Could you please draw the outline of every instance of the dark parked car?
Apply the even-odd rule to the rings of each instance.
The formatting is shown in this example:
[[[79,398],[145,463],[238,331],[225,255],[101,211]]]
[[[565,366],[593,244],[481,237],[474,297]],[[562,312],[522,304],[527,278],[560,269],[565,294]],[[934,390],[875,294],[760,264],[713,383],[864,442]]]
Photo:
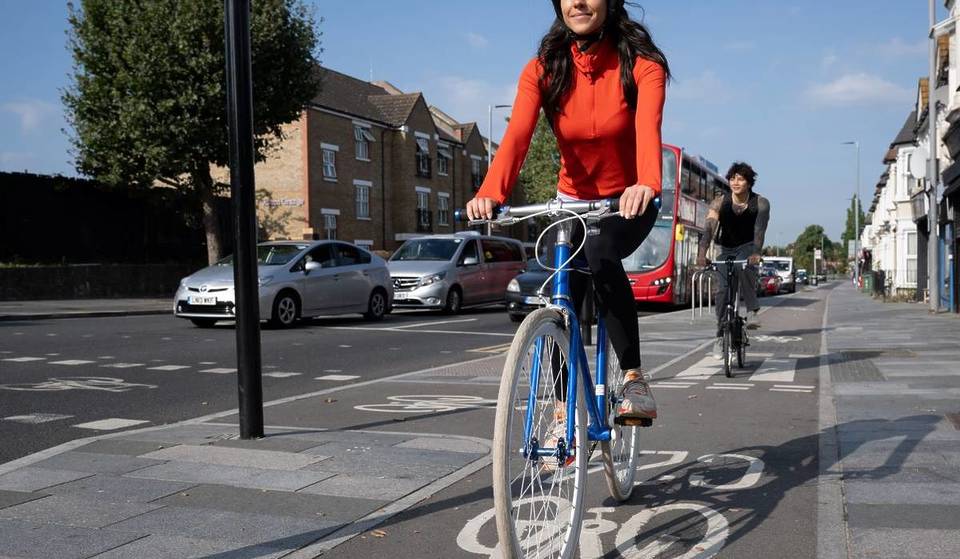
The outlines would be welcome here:
[[[520,323],[527,314],[543,305],[549,298],[550,285],[546,289],[547,297],[542,301],[536,293],[553,272],[548,271],[539,265],[535,258],[529,258],[526,264],[525,270],[509,282],[506,292],[507,310],[511,320]]]
[[[798,284],[807,285],[809,284],[809,279],[807,271],[804,269],[798,269],[796,272],[796,279]]]

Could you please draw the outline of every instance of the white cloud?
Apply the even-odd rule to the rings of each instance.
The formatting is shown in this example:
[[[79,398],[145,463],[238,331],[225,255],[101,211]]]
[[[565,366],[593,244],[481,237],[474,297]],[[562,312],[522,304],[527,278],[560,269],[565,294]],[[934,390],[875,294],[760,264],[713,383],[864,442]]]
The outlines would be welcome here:
[[[864,73],[844,75],[829,83],[811,86],[806,93],[808,98],[817,104],[832,105],[849,105],[854,104],[877,103],[909,102],[913,94],[912,91],[878,77]]]
[[[472,47],[480,49],[487,47],[489,43],[488,39],[481,35],[473,32],[468,32],[466,35],[466,40]]]
[[[722,102],[728,100],[732,97],[732,87],[718,77],[714,71],[706,70],[698,76],[691,78],[678,78],[670,87],[668,98],[684,99],[711,102]]]
[[[26,132],[33,132],[39,130],[45,119],[50,116],[55,115],[58,109],[56,105],[40,100],[26,100],[24,101],[17,101],[0,104],[0,110],[14,114],[19,118],[20,122],[21,131]]]
[[[882,44],[868,47],[870,54],[888,56],[919,56],[928,54],[929,43],[929,39],[921,39],[912,43],[908,43],[899,37],[896,37]]]

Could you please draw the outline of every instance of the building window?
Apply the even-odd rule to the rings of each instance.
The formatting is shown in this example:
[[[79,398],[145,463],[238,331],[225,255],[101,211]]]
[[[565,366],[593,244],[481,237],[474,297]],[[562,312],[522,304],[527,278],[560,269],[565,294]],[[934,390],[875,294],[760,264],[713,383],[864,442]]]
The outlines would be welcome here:
[[[449,170],[450,162],[452,159],[452,153],[448,145],[440,144],[438,146],[438,155],[437,159],[438,167],[438,175],[443,176],[449,176]]]
[[[337,238],[336,234],[337,232],[337,216],[332,214],[323,214],[324,221],[324,225],[325,239],[332,240]]]
[[[429,190],[418,190],[417,191],[416,226],[416,231],[419,233],[432,232],[432,223],[431,214],[429,206]]]
[[[481,160],[477,158],[473,158],[471,162],[472,165],[471,170],[472,185],[475,189],[480,187],[483,181],[483,177],[481,171]]]
[[[361,160],[368,161],[370,160],[369,149],[370,143],[375,140],[369,130],[363,126],[355,125],[355,137],[356,159]]]
[[[906,275],[905,279],[906,283],[915,285],[917,281],[917,232],[908,232],[906,236]]]
[[[417,176],[429,178],[431,175],[431,166],[429,142],[427,139],[418,137],[416,139],[416,162]]]
[[[356,193],[355,197],[356,207],[356,214],[358,218],[363,218],[370,219],[369,200],[370,186],[357,184],[355,185]]]
[[[438,197],[438,217],[437,221],[439,225],[449,225],[449,195],[439,194]]]
[[[324,148],[322,151],[323,157],[323,177],[326,179],[330,179],[334,180],[337,178],[336,171],[336,152],[331,149]]]

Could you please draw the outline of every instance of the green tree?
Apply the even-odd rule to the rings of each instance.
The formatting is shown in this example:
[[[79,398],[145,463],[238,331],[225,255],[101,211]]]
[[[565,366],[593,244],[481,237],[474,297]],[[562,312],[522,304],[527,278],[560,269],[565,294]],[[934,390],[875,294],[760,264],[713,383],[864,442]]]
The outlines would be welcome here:
[[[793,245],[792,250],[796,268],[804,268],[812,273],[813,265],[814,250],[823,247],[825,259],[828,259],[833,251],[838,250],[833,242],[826,235],[823,227],[819,225],[809,225],[805,229],[798,237]],[[822,268],[822,260],[818,265],[818,273]]]
[[[856,210],[854,206],[856,202],[851,198],[850,205],[846,212],[846,226],[841,238],[844,248],[851,241],[859,237],[865,226],[865,215],[862,209],[862,204],[857,196],[856,203]],[[859,212],[859,230],[855,232],[855,211]],[[844,254],[842,259],[846,260],[846,254]]]
[[[223,1],[168,0],[80,0],[80,8],[69,2],[69,44],[74,60],[72,83],[62,94],[70,122],[77,170],[112,185],[148,187],[158,182],[177,188],[194,199],[206,233],[208,258],[212,263],[223,255],[214,203],[216,193],[226,186],[212,179],[211,166],[226,166],[229,159],[226,92]],[[300,0],[259,0],[252,3],[251,28],[254,121],[256,158],[262,161],[267,151],[283,138],[281,126],[298,118],[303,107],[320,90],[315,54],[319,52],[315,19]]]
[[[560,157],[556,138],[542,111],[533,135],[527,155],[520,173],[518,182],[529,204],[542,203],[556,197],[557,179],[560,167]]]

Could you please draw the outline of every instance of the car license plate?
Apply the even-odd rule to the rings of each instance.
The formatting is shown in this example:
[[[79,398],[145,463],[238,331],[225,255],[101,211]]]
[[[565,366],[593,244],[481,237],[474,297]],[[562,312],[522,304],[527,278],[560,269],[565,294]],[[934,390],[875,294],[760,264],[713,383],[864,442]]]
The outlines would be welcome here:
[[[188,303],[192,305],[216,305],[217,301],[216,297],[204,297],[192,296],[188,298]]]
[[[527,296],[525,297],[524,298],[524,303],[529,304],[535,305],[539,305],[543,303],[540,297],[532,296]]]
[[[402,300],[406,300],[408,297],[408,293],[402,292],[395,292],[394,295],[394,300],[398,300],[398,301]]]

